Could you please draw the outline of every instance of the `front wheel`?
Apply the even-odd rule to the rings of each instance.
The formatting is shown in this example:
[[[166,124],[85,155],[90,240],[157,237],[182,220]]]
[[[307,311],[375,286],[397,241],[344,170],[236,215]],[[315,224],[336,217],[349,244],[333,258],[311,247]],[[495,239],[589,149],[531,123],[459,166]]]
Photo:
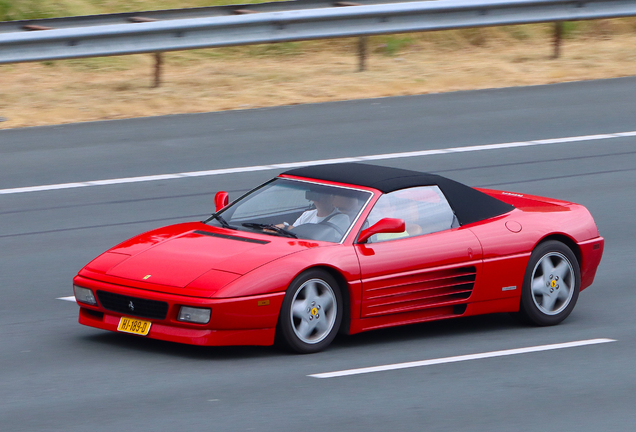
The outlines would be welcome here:
[[[327,272],[320,270],[311,270],[302,274],[295,279],[287,290],[280,312],[277,331],[277,340],[297,353],[311,353],[320,351],[328,346],[334,339],[339,329],[343,313],[342,307],[343,303],[340,289],[335,279]]]
[[[540,244],[533,252],[530,258],[526,272],[521,297],[520,309],[519,313],[524,320],[536,325],[545,326],[558,324],[566,318],[572,311],[578,298],[580,287],[580,271],[578,262],[574,254],[567,246],[560,242],[551,240]]]

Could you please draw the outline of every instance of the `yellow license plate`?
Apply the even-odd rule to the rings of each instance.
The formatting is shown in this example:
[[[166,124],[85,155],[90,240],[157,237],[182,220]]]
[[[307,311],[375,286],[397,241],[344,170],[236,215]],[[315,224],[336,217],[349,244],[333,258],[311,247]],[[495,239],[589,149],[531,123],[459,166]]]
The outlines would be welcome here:
[[[149,331],[151,326],[151,322],[141,320],[127,317],[121,317],[117,330],[123,332],[136,334],[146,336]]]

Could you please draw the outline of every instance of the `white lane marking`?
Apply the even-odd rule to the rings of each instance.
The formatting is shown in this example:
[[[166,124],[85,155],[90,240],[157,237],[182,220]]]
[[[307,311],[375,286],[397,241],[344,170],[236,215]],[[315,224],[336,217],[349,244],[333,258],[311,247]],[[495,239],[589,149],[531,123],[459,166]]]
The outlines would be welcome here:
[[[502,149],[555,144],[612,139],[636,136],[636,131],[560,138],[518,142],[459,147],[396,153],[392,153],[354,157],[339,158],[265,165],[252,166],[189,172],[155,175],[90,181],[1,189],[0,194],[13,194],[99,186],[176,179],[194,177],[210,176],[270,170],[298,168],[307,166],[337,163],[370,161],[417,157],[454,153]]]
[[[66,301],[72,302],[76,302],[76,300],[74,296],[68,296],[66,297],[61,297],[56,299]]]
[[[513,355],[575,347],[613,342],[617,340],[601,338],[599,339],[594,339],[547,345],[497,351],[475,354],[450,357],[386,365],[322,373],[308,375],[309,377],[320,378],[330,378],[393,370],[418,367],[480,359]]]

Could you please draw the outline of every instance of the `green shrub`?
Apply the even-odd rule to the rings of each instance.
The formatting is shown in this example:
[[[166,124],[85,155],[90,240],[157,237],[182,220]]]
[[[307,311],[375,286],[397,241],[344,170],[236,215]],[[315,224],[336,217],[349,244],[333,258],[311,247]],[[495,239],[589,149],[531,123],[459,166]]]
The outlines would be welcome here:
[[[398,35],[394,36],[386,36],[381,38],[381,42],[376,51],[383,53],[388,56],[394,56],[403,49],[413,44],[415,40],[412,36],[406,35]]]
[[[62,2],[57,1],[37,0],[22,0],[18,1],[12,0],[0,0],[0,21],[22,20],[48,18],[61,16],[72,15],[72,11]]]

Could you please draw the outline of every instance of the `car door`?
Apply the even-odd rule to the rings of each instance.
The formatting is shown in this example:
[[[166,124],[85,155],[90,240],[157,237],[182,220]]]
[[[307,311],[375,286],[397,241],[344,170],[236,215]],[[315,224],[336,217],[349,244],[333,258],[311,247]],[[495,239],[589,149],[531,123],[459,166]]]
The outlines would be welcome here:
[[[368,318],[400,313],[430,310],[444,306],[465,303],[471,294],[481,265],[481,245],[471,230],[458,227],[451,208],[439,188],[435,186],[426,186],[406,189],[382,195],[369,215],[368,226],[385,217],[404,219],[406,224],[406,232],[398,234],[379,234],[371,237],[368,243],[355,245],[361,269],[362,291],[361,318]]]

